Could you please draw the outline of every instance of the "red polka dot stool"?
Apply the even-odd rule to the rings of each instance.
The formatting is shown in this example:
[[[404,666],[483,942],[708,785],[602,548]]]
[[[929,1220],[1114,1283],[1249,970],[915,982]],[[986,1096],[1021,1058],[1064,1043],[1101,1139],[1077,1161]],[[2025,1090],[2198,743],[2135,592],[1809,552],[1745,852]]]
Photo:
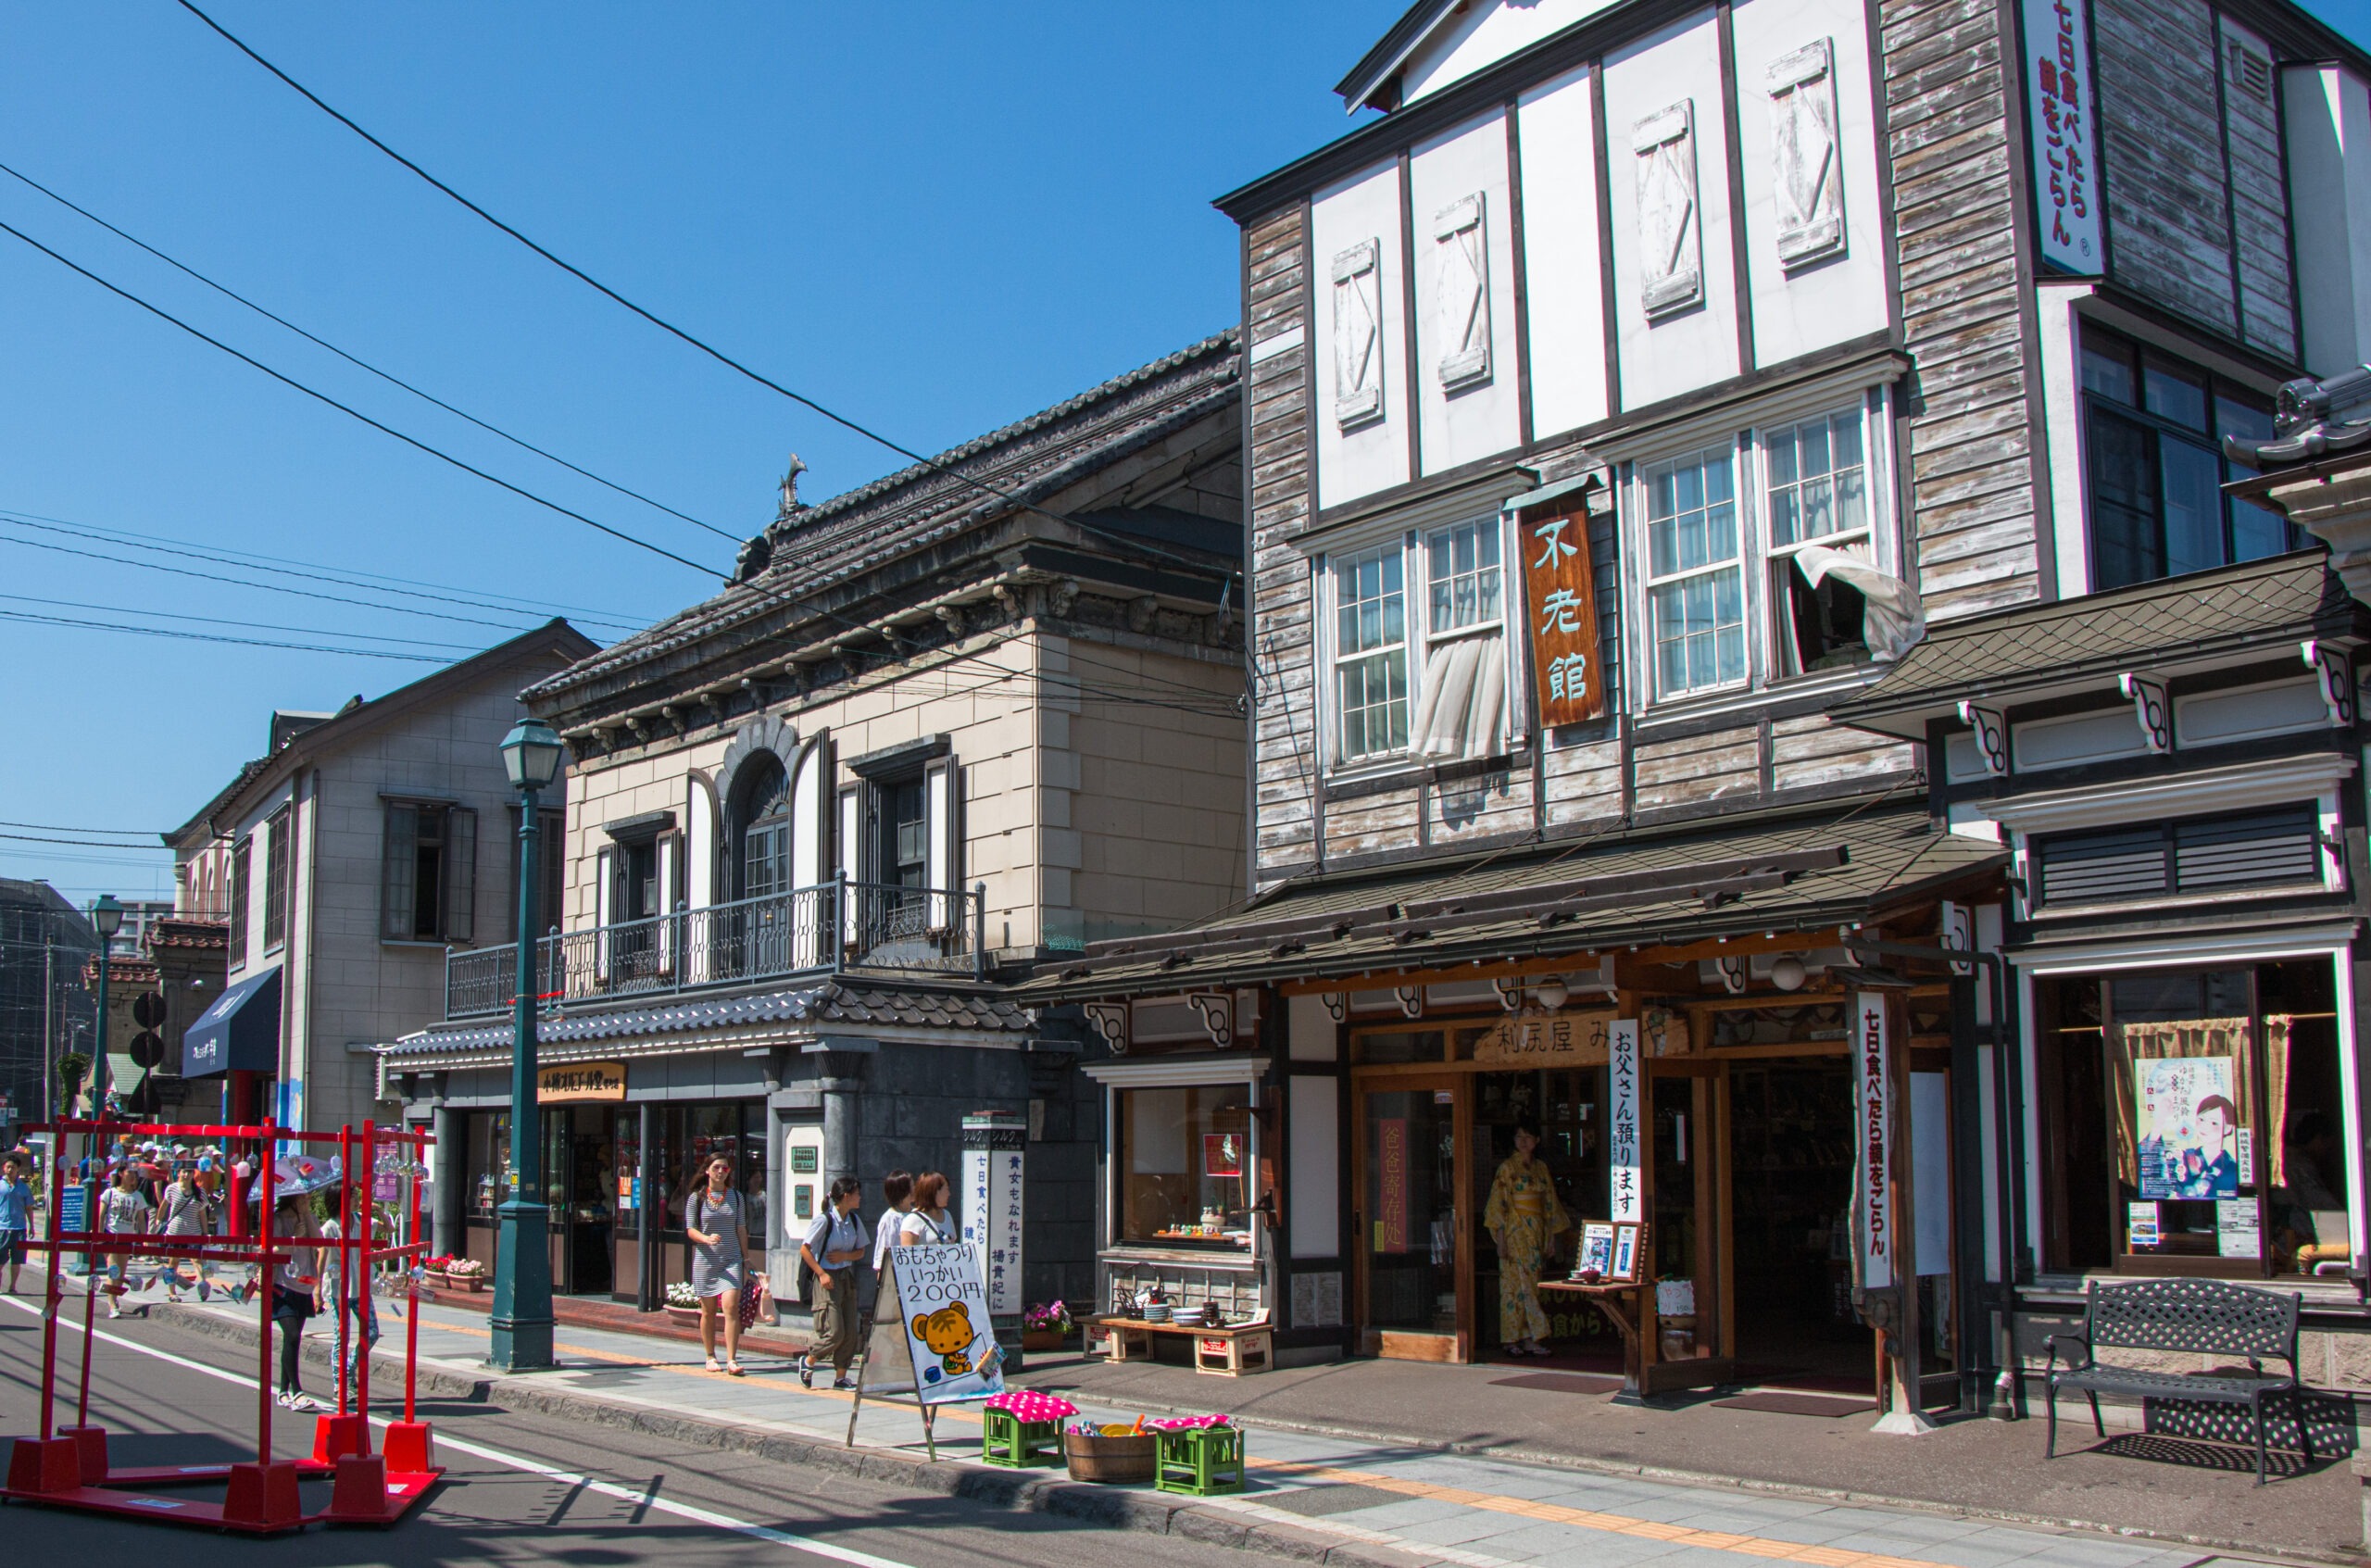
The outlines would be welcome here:
[[[1013,1468],[1064,1464],[1060,1434],[1060,1421],[1077,1413],[1077,1407],[1067,1399],[1035,1391],[1010,1390],[984,1401],[983,1459],[986,1463]]]

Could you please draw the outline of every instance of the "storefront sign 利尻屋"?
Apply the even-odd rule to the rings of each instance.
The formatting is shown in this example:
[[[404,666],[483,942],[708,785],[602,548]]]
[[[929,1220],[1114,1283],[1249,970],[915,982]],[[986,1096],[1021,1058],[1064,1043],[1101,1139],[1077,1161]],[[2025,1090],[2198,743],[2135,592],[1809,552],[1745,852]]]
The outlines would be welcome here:
[[[1378,1254],[1399,1254],[1408,1251],[1411,1172],[1409,1166],[1409,1121],[1405,1117],[1380,1118],[1375,1123],[1377,1145],[1377,1211],[1374,1221],[1374,1251]]]
[[[1611,1221],[1637,1223],[1643,1218],[1643,1188],[1640,1116],[1640,1036],[1637,1019],[1620,1019],[1608,1024],[1609,1111],[1608,1156]]]
[[[1607,1060],[1608,1033],[1615,1016],[1612,1009],[1600,1011],[1529,1013],[1502,1019],[1473,1042],[1473,1059],[1476,1063],[1519,1068],[1595,1065]]]
[[[1856,1208],[1860,1223],[1862,1286],[1875,1290],[1893,1285],[1896,1275],[1894,1237],[1888,1182],[1891,1123],[1888,1029],[1886,998],[1880,993],[1863,992],[1854,996],[1855,1091],[1857,1112]]]
[[[626,1072],[624,1062],[570,1063],[539,1067],[537,1077],[537,1103],[544,1104],[591,1102],[622,1102],[626,1097]]]

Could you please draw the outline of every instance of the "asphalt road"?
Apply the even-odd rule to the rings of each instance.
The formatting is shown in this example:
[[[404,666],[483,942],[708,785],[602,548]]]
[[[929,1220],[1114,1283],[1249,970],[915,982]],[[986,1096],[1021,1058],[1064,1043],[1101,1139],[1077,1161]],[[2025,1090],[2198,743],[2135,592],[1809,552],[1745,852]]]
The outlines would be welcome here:
[[[1240,1554],[1190,1540],[1110,1529],[884,1487],[743,1456],[460,1401],[422,1401],[420,1414],[434,1424],[445,1480],[404,1523],[389,1531],[320,1528],[237,1548],[291,1568],[498,1562],[572,1568],[623,1568],[663,1557],[671,1565],[783,1563],[791,1568],[831,1562],[852,1568],[1107,1568],[1117,1554],[1147,1568],[1240,1568]],[[215,1462],[253,1458],[256,1404],[253,1353],[141,1319],[103,1320],[91,1374],[91,1419],[110,1430],[112,1460],[124,1466]],[[155,1553],[165,1560],[224,1550],[222,1538],[197,1532],[12,1504],[0,1518],[7,1560],[31,1565]],[[37,1432],[42,1326],[28,1299],[0,1298],[0,1435]],[[274,1449],[286,1458],[310,1449],[311,1420],[275,1411]],[[62,1357],[60,1424],[70,1421],[79,1352]],[[307,1366],[307,1385],[320,1393],[320,1368]]]

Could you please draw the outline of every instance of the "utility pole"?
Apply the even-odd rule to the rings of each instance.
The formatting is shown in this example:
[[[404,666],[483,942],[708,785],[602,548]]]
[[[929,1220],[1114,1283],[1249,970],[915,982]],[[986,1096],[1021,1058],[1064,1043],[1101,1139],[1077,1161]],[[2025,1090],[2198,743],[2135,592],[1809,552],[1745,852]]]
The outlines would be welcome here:
[[[54,962],[54,936],[49,910],[43,910],[44,926],[44,976],[43,1057],[43,1121],[56,1120],[52,1077],[55,1055],[54,1005],[55,996]],[[56,1135],[53,1132],[51,1148],[56,1149]]]

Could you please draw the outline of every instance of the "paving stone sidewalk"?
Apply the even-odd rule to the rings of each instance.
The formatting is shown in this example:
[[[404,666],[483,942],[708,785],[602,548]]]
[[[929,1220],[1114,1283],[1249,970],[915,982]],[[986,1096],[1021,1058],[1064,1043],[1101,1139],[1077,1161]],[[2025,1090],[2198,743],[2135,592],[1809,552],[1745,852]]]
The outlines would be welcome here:
[[[1618,1474],[1252,1424],[1248,1434],[1252,1485],[1243,1496],[1192,1502],[1139,1489],[1059,1489],[1009,1495],[1008,1501],[1107,1516],[1111,1523],[1228,1540],[1255,1550],[1337,1563],[1488,1568],[1528,1563],[1712,1568],[1755,1557],[1838,1568],[2001,1568],[2011,1563],[2069,1568],[2218,1568],[2260,1558],[2225,1558],[2212,1547]],[[472,1386],[498,1403],[677,1431],[698,1425],[755,1439],[794,1461],[832,1462],[849,1428],[849,1396],[801,1387],[787,1361],[745,1358],[746,1378],[706,1373],[696,1348],[631,1334],[563,1326],[557,1371],[498,1380],[483,1364],[489,1335],[483,1314],[428,1305],[420,1313],[420,1366],[445,1398]],[[949,1408],[938,1416],[939,1466],[926,1472],[919,1412],[910,1407],[867,1403],[858,1417],[853,1461],[935,1488],[990,1498],[1008,1473],[979,1466],[977,1412]],[[155,1307],[154,1321],[236,1339],[252,1336],[257,1310],[217,1302]],[[383,1311],[376,1406],[395,1393],[389,1357],[400,1357],[407,1325],[398,1312]],[[325,1314],[310,1324],[308,1384],[319,1392],[333,1325]],[[1247,1384],[1205,1378],[1211,1408],[1226,1409]],[[1128,1420],[1136,1411],[1080,1399],[1087,1416]]]

